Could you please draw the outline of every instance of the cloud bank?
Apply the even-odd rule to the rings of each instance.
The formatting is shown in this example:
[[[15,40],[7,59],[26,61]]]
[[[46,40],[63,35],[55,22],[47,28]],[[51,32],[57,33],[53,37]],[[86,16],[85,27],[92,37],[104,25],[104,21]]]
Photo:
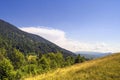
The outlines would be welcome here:
[[[95,43],[90,43],[82,42],[75,40],[67,38],[65,32],[61,30],[49,28],[43,27],[23,27],[19,29],[21,29],[21,30],[31,33],[36,34],[54,43],[61,47],[71,51],[74,52],[83,51],[87,51],[102,52],[114,52],[118,51],[118,48],[111,47],[107,44],[103,42]]]

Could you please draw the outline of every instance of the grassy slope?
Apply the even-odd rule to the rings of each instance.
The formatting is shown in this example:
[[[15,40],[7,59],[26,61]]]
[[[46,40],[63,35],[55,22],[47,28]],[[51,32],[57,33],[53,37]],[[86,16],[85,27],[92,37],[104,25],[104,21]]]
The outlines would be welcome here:
[[[60,69],[58,69],[52,72],[48,72],[48,73],[32,77],[24,79],[27,80],[120,80],[120,53],[116,53],[118,54],[115,54],[105,57],[98,59],[94,59],[96,60],[89,61],[79,64],[78,64],[68,67]]]

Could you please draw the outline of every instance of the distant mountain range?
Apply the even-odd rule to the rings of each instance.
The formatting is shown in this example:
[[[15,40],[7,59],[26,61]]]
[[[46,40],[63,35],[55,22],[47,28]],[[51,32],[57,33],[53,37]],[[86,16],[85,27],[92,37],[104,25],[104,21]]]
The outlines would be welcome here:
[[[113,53],[108,53],[96,52],[84,51],[79,51],[81,52],[76,52],[76,54],[81,54],[79,55],[86,57],[84,58],[92,59],[101,57],[106,56],[111,54]]]
[[[15,26],[5,21],[1,20],[0,21],[0,48],[4,47],[6,50],[11,49],[12,51],[12,48],[15,48],[21,51],[22,53],[27,54],[29,53],[42,54],[53,52],[53,53],[60,52],[64,55],[62,56],[74,56],[76,55],[72,52],[62,48],[51,42],[37,35],[32,34],[22,31]]]

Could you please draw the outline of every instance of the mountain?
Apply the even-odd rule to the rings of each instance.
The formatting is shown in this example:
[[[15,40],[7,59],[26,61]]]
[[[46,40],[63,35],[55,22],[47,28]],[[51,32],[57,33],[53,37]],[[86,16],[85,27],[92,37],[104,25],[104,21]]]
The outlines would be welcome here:
[[[37,35],[31,34],[23,31],[19,29],[13,25],[5,21],[1,20],[0,21],[0,48],[4,47],[6,49],[10,49],[15,48],[19,50],[25,54],[31,53],[34,54],[34,53],[39,55],[42,54],[53,52],[56,53],[56,52],[60,52],[64,55],[62,56],[75,56],[75,54],[58,46],[55,44]]]
[[[106,53],[98,52],[86,51],[78,51],[80,52],[76,52],[76,54],[81,54],[79,55],[86,57],[84,58],[93,59],[106,56],[111,54],[113,53]]]
[[[91,60],[92,61],[87,61],[83,63],[78,64],[64,68],[58,69],[54,71],[49,72],[41,75],[36,76],[32,77],[34,76],[24,79],[27,80],[120,80],[120,53],[114,53],[116,54],[109,55],[105,57],[97,59]]]

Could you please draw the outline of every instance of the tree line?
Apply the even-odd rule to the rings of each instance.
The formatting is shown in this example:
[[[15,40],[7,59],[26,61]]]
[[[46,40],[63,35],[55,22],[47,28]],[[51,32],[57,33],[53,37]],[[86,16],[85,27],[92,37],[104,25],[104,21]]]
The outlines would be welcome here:
[[[24,77],[32,75],[41,74],[46,72],[50,70],[55,70],[53,69],[61,68],[63,67],[72,65],[76,63],[80,63],[85,61],[86,59],[83,57],[82,57],[79,55],[75,57],[70,56],[64,57],[63,56],[61,52],[52,53],[48,53],[39,55],[37,55],[33,52],[34,53],[28,53],[25,55],[17,49],[16,48],[10,49],[0,48],[0,80],[18,80]]]

